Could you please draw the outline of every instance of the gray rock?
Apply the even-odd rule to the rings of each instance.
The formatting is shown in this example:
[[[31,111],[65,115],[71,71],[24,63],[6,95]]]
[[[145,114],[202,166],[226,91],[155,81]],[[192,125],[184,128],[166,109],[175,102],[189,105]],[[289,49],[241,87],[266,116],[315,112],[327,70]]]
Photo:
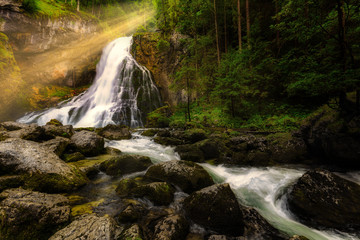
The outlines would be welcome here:
[[[48,194],[29,191],[21,189],[12,189],[3,191],[0,195],[0,218],[2,221],[0,232],[2,239],[47,239],[58,228],[68,222],[70,218],[70,211],[69,202],[67,198],[61,195],[55,194]]]
[[[7,138],[19,138],[27,140],[37,141],[41,141],[45,136],[44,135],[44,131],[42,127],[38,126],[35,124],[29,124],[31,125],[14,122],[5,122],[0,124],[0,126],[7,130],[6,135]]]
[[[60,137],[56,137],[56,138],[42,143],[41,145],[53,152],[58,156],[61,156],[65,150],[68,145],[70,144],[70,140],[66,138]]]
[[[184,203],[184,207],[190,218],[195,222],[205,227],[223,234],[234,236],[240,236],[244,231],[244,226],[243,215],[240,209],[239,204],[229,185],[230,184],[216,184],[195,192],[185,199]]]
[[[7,140],[0,142],[0,172],[21,174],[24,175],[25,185],[33,189],[46,192],[58,192],[74,190],[78,187],[84,185],[88,179],[75,168],[69,166],[65,163],[54,153],[40,144],[35,142],[18,139],[7,139]]]
[[[47,138],[54,138],[58,136],[61,137],[69,138],[75,134],[73,127],[70,125],[63,126],[61,125],[44,125],[46,126],[42,126],[42,127]]]
[[[77,150],[86,156],[94,156],[103,153],[104,149],[104,139],[95,133],[94,132],[84,131],[79,131],[81,132],[76,132],[71,138],[72,143],[73,143]]]
[[[176,160],[162,163],[151,166],[146,173],[145,177],[156,180],[166,181],[167,182],[180,187],[184,192],[190,193],[194,191],[198,190],[211,185],[214,183],[212,179],[208,173],[201,166],[196,164],[192,162],[184,161],[179,161]]]
[[[117,239],[118,231],[115,221],[111,218],[107,216],[101,217],[94,215],[84,215],[74,221],[69,225],[61,230],[55,233],[49,240],[71,240],[76,239],[97,240],[110,240]]]

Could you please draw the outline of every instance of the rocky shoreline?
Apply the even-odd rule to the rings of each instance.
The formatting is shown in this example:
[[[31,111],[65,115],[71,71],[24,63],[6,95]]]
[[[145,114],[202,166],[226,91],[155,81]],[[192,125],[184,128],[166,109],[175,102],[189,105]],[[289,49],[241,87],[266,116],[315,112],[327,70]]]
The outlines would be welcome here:
[[[30,125],[13,122],[0,123],[0,207],[0,236],[4,239],[75,239],[79,238],[92,239],[209,239],[214,240],[229,239],[306,239],[305,237],[289,236],[273,227],[254,209],[240,204],[229,185],[216,183],[199,163],[205,162],[238,166],[263,166],[298,163],[314,163],[309,156],[308,143],[299,132],[294,134],[284,133],[259,134],[241,133],[235,136],[193,128],[183,130],[153,129],[146,130],[142,134],[154,137],[154,141],[166,145],[173,145],[182,159],[155,164],[148,157],[124,154],[115,149],[104,146],[107,139],[119,140],[131,138],[131,130],[123,126],[110,126],[100,129],[75,129],[71,126],[64,126],[56,120],[52,120],[44,126]],[[287,202],[292,213],[304,224],[319,229],[334,229],[356,234],[360,233],[360,186],[326,170],[318,169],[306,172],[296,183],[287,189]],[[114,191],[121,200],[116,205],[117,211],[111,216],[94,213],[72,214],[73,201],[68,194],[88,184],[100,171],[112,178],[121,178]],[[199,225],[204,232],[198,233],[191,228]],[[135,172],[144,172],[139,175],[127,175]],[[312,137],[317,131],[313,126]],[[94,156],[102,155],[94,161]]]

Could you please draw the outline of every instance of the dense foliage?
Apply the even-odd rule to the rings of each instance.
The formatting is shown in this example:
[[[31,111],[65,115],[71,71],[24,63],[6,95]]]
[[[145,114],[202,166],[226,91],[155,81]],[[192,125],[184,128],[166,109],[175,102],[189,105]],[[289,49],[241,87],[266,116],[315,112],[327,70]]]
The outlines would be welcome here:
[[[265,118],[274,117],[282,118],[290,113],[290,118],[305,114],[308,110],[327,102],[343,110],[354,112],[359,110],[360,68],[360,2],[356,0],[273,0],[253,1],[243,0],[239,1],[233,0],[155,0],[157,25],[166,40],[175,31],[187,36],[184,41],[187,48],[180,66],[174,77],[177,89],[183,89],[190,97],[184,105],[188,116],[192,110],[188,106],[197,99],[197,106],[209,106],[219,108],[241,124],[244,120],[248,123],[255,117]],[[352,100],[345,97],[352,92],[356,92],[357,97]],[[279,106],[283,111],[278,112],[272,106]],[[239,41],[239,28],[242,36]],[[195,109],[192,114],[196,114]]]

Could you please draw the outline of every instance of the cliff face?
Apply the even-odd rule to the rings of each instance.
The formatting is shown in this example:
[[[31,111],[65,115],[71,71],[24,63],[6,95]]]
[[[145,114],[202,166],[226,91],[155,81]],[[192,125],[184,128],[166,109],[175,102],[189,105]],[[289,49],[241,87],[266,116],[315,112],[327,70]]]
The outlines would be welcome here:
[[[154,80],[160,91],[163,101],[171,106],[176,106],[180,102],[183,97],[181,92],[171,90],[171,85],[173,81],[173,76],[180,63],[180,57],[183,53],[183,48],[180,41],[183,36],[176,34],[172,35],[166,43],[162,44],[160,42],[160,37],[159,33],[145,33],[134,36],[134,42],[132,48],[132,53],[138,62],[148,68],[151,72],[153,74]]]
[[[21,88],[24,84],[24,81],[22,80],[20,70],[15,60],[11,46],[6,35],[0,32],[0,84],[1,88],[0,93],[0,121],[5,119],[5,115],[12,116],[13,114],[13,107],[21,100],[21,96],[19,96],[21,93]]]
[[[25,107],[29,101],[25,98],[33,95],[33,89],[40,89],[54,84],[59,86],[78,87],[91,83],[96,73],[96,63],[100,56],[102,46],[94,47],[82,46],[100,31],[98,21],[94,18],[83,13],[79,15],[71,12],[65,12],[59,16],[47,16],[43,14],[31,15],[25,12],[22,8],[22,0],[0,0],[0,26],[1,36],[0,47],[2,50],[0,54],[1,65],[0,72],[1,77],[0,102],[0,120],[15,119],[19,113],[11,113],[10,109],[15,109],[20,110],[19,106]],[[19,94],[28,95],[19,97]]]

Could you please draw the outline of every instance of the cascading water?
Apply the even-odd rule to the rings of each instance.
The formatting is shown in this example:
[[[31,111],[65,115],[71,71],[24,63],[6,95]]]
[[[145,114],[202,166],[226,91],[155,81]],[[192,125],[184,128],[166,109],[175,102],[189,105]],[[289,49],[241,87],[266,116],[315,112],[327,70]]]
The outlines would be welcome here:
[[[57,107],[48,109],[44,111],[29,113],[17,121],[24,123],[36,123],[40,125],[45,125],[50,119],[56,119],[65,124],[70,124],[76,127],[103,127],[109,124],[122,124],[134,127],[143,126],[144,121],[147,113],[161,106],[161,100],[159,92],[152,80],[150,72],[144,67],[138,64],[130,53],[132,37],[125,37],[114,40],[104,48],[100,61],[97,66],[97,74],[93,84],[86,92],[74,98],[67,102],[59,104]]]

